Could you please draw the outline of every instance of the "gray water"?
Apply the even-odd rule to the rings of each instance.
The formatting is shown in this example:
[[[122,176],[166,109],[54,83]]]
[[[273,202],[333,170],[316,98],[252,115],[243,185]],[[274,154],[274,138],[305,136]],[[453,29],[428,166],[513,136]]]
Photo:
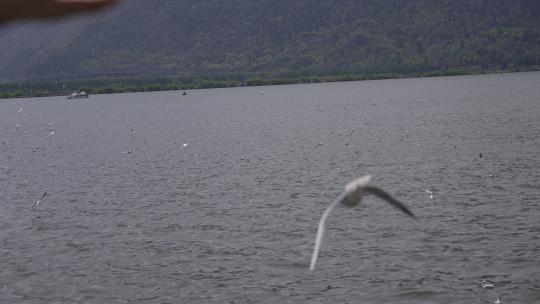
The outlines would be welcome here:
[[[540,303],[540,73],[511,74],[204,90],[189,91],[186,97],[177,92],[96,95],[86,100],[68,100],[62,97],[0,101],[0,303],[491,303],[501,296],[504,303]],[[337,208],[330,216],[316,272],[308,271],[318,221],[325,208],[339,195],[348,181],[366,174],[372,174],[374,183],[401,199],[420,218],[416,223],[375,198],[366,197],[359,208]],[[492,290],[480,287],[483,279],[496,285]],[[48,194],[36,208],[31,207],[46,190]],[[424,189],[434,189],[433,199]]]

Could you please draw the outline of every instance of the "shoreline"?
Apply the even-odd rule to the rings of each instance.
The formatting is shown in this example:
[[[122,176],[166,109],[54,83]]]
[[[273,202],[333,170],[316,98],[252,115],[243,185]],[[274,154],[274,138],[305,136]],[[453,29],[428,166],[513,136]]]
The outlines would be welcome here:
[[[75,91],[84,91],[91,95],[98,94],[129,93],[163,91],[183,91],[199,89],[280,85],[295,84],[323,83],[391,79],[420,78],[477,75],[528,72],[540,71],[540,66],[532,66],[506,70],[464,70],[458,69],[413,73],[350,74],[341,74],[320,76],[316,75],[310,75],[294,77],[279,77],[271,78],[259,76],[243,79],[233,77],[220,79],[200,78],[186,79],[182,80],[173,78],[156,78],[147,80],[137,79],[95,79],[66,81],[60,85],[58,81],[51,83],[44,82],[8,83],[0,84],[0,99],[26,98],[66,96]],[[18,88],[15,92],[12,88]]]

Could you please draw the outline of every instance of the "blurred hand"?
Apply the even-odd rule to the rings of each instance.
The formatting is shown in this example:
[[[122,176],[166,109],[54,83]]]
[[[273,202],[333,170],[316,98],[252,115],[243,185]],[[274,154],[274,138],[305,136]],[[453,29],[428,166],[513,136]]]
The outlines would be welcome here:
[[[119,0],[36,0],[0,0],[0,23],[21,19],[46,19],[55,18],[78,13],[91,12],[110,6],[119,2]]]

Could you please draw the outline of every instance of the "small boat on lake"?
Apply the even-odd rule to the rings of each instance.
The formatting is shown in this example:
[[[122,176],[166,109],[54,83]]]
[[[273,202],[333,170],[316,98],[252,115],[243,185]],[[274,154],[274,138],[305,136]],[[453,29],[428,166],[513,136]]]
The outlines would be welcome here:
[[[79,92],[74,92],[67,96],[68,99],[75,99],[84,98],[88,98],[89,96],[85,91],[81,91]]]

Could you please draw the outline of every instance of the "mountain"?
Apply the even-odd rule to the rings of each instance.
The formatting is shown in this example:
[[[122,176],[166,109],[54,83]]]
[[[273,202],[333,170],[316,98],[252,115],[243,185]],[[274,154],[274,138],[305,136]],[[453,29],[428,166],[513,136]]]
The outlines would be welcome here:
[[[54,77],[72,78],[106,76],[126,77],[132,75],[180,75],[192,73],[263,73],[271,75],[286,75],[292,73],[328,74],[349,72],[360,73],[404,73],[475,67],[481,69],[510,69],[540,65],[540,0],[530,0],[282,0],[126,0],[121,6],[99,15],[78,17],[51,23],[16,23],[0,30],[0,81]]]

